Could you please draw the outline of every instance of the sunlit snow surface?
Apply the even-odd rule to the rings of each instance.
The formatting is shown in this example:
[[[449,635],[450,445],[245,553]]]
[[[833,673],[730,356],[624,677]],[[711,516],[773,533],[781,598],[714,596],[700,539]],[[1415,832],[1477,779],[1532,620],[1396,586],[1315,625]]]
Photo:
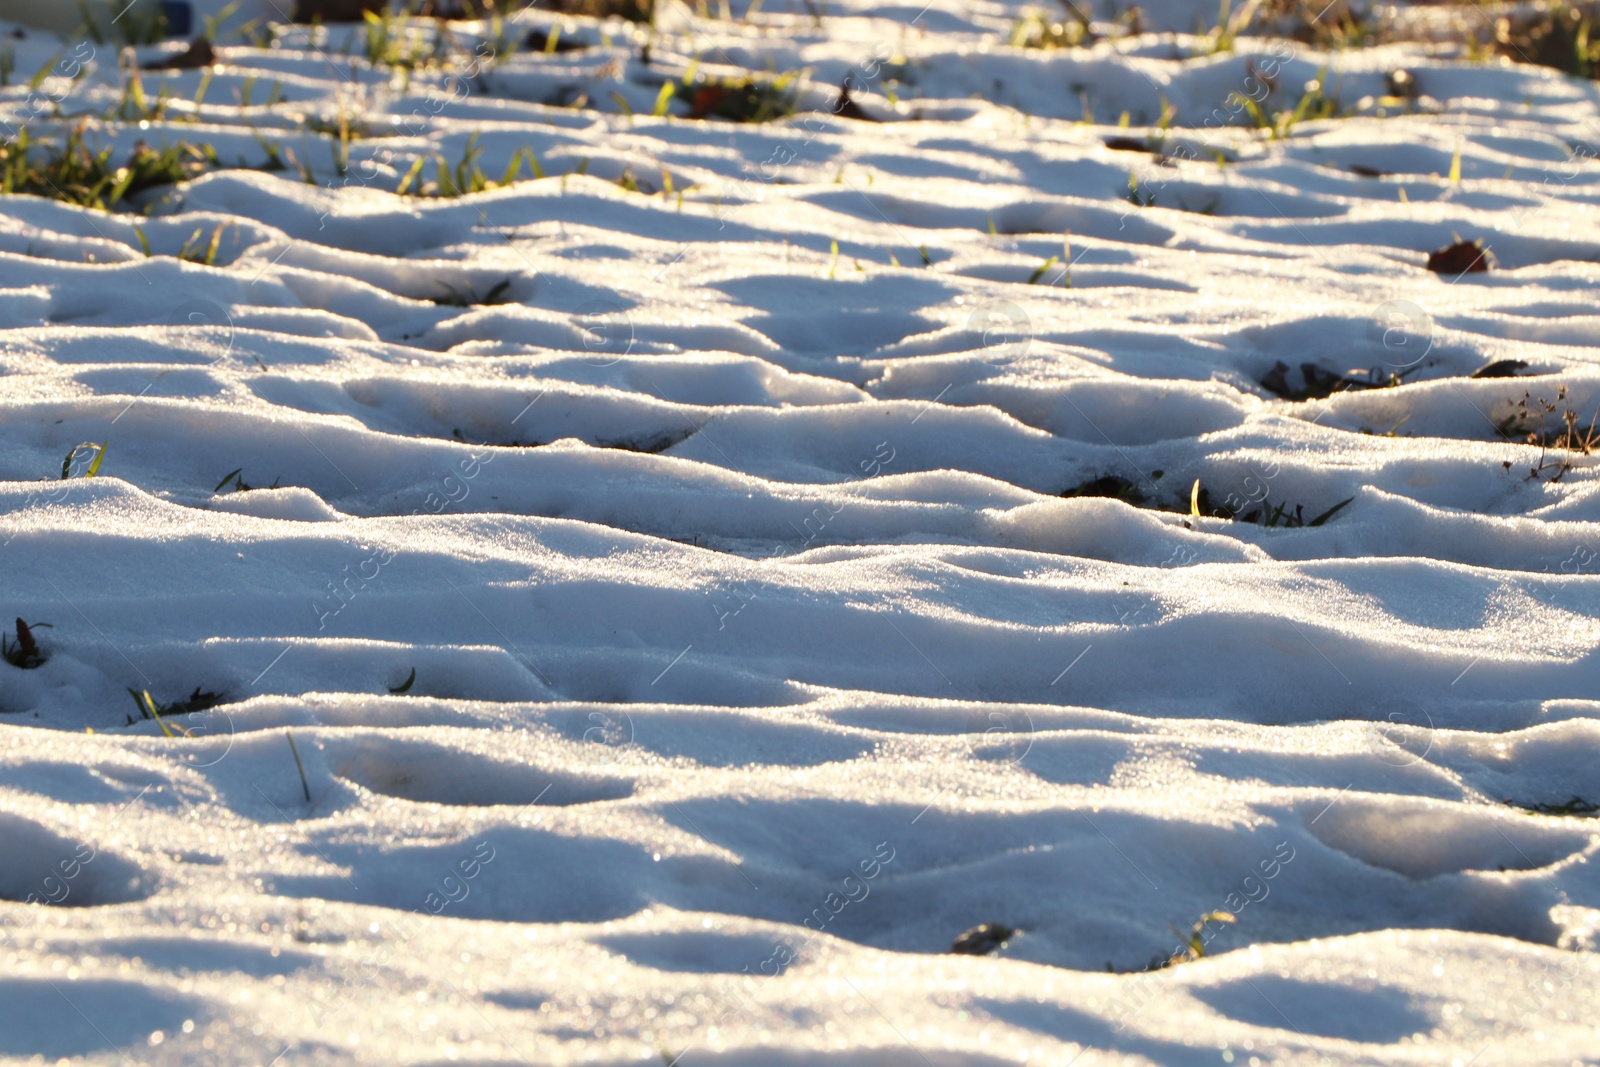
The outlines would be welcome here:
[[[1181,61],[1197,41],[1169,34],[1057,53],[1004,47],[1020,5],[936,3],[771,7],[748,25],[667,12],[645,67],[637,27],[568,22],[588,51],[487,60],[470,82],[371,70],[343,30],[224,51],[196,111],[201,71],[144,74],[174,98],[164,120],[89,128],[100,144],[205,142],[228,166],[149,203],[151,219],[11,197],[0,212],[0,618],[40,623],[41,668],[0,667],[0,1057],[116,1063],[1253,1064],[1600,1063],[1600,838],[1595,820],[1522,810],[1600,796],[1600,499],[1587,457],[1559,480],[1499,432],[1526,389],[1589,415],[1600,401],[1597,90],[1545,68],[1471,65],[1406,47],[1326,56],[1303,44],[1243,39],[1236,53]],[[650,117],[660,84],[699,58],[701,73],[806,69],[801,103],[826,110],[848,70],[871,124],[817,112],[765,126]],[[1209,116],[1268,61],[1289,104],[1317,73],[1351,110],[1405,66],[1435,113],[1304,123],[1276,143]],[[125,76],[102,44],[79,81],[19,82],[66,57],[30,36],[3,99],[36,138],[117,106]],[[394,197],[413,159],[438,151],[454,166],[471,138],[490,177],[527,146],[549,177],[453,201]],[[1404,374],[1404,386],[1289,403],[1259,385],[1275,364]],[[1286,529],[1187,515],[1197,478],[1212,502],[1269,500],[1309,519],[1352,497],[1324,526]],[[1497,269],[1453,279],[1423,265],[1458,236],[1488,244]],[[1157,125],[1166,98],[1186,160],[1106,148]],[[216,691],[224,707],[130,726],[131,688],[164,705]],[[1019,930],[993,958],[947,954],[954,937],[983,922]],[[1209,912],[1204,960],[1138,973]],[[110,443],[97,477],[59,481],[63,457],[81,442]],[[1110,474],[1161,509],[1061,493]],[[1170,3],[1146,25],[1187,30],[1215,5]],[[342,177],[334,164],[340,112],[362,124]],[[1526,361],[1523,379],[1468,378],[1499,359]],[[526,11],[509,32],[544,37],[552,17]]]

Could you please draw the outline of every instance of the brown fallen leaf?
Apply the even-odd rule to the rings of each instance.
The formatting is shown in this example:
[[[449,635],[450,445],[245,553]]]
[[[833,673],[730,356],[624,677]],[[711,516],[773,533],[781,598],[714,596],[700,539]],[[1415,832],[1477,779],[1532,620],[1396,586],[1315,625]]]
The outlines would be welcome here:
[[[559,54],[585,50],[591,46],[584,41],[561,35],[556,29],[536,29],[530,31],[526,41],[525,50],[533,53],[546,54],[552,53]],[[646,66],[650,62],[646,51],[641,57]]]
[[[482,18],[493,14],[495,7],[494,0],[424,0],[414,11],[419,17],[449,20],[464,20]]]
[[[689,117],[693,119],[705,119],[714,113],[727,96],[727,90],[719,86],[712,85],[697,88],[692,97]]]
[[[1487,251],[1480,242],[1459,240],[1453,244],[1430,254],[1426,264],[1428,270],[1441,274],[1461,275],[1466,273],[1487,272],[1490,268],[1490,260]]]
[[[1107,149],[1118,151],[1127,151],[1149,153],[1156,153],[1156,149],[1148,140],[1124,136],[1115,136],[1105,140],[1104,144]]]
[[[1297,402],[1312,399],[1324,399],[1338,392],[1374,388],[1384,383],[1356,378],[1326,370],[1313,363],[1303,362],[1300,366],[1304,387],[1297,389],[1289,384],[1288,376],[1290,368],[1281,361],[1277,361],[1272,369],[1262,376],[1260,383],[1263,387],[1281,398]],[[1358,370],[1351,373],[1365,373]]]
[[[868,113],[853,101],[851,94],[851,83],[848,74],[842,83],[839,96],[832,108],[834,113],[844,118],[860,121],[874,122],[881,121]]]
[[[1013,928],[1000,924],[985,923],[967,930],[956,938],[950,950],[950,954],[973,955],[980,956],[989,955],[1001,948],[1017,931]]]
[[[299,23],[318,21],[325,23],[340,22],[362,22],[364,14],[380,12],[385,6],[385,0],[297,0],[292,21]]]
[[[18,645],[23,655],[27,657],[37,657],[38,653],[37,645],[29,627],[23,619],[19,617],[16,620],[16,629],[18,637]]]
[[[6,636],[0,635],[0,650],[6,662],[20,669],[34,669],[45,663],[45,657],[39,649],[30,627],[22,618],[18,617],[15,622],[17,638],[15,644]]]
[[[219,61],[216,51],[205,36],[201,35],[194,38],[184,51],[165,59],[158,59],[142,65],[144,70],[165,70],[196,69],[210,67]]]
[[[1517,376],[1518,371],[1526,369],[1529,365],[1526,361],[1514,359],[1502,359],[1490,363],[1472,373],[1469,377],[1476,379],[1504,378]]]

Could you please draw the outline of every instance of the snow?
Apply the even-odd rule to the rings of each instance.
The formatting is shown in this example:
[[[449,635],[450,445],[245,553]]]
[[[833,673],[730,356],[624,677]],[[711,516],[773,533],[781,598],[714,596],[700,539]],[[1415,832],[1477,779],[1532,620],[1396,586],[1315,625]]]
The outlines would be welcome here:
[[[1600,99],[1592,82],[1413,42],[1338,53],[1260,36],[1213,56],[1188,31],[1217,22],[1215,5],[1168,0],[1145,8],[1146,35],[1053,52],[1006,46],[1020,3],[881,5],[854,1],[725,21],[666,4],[645,65],[643,27],[520,11],[511,36],[587,41],[585,51],[496,56],[488,23],[451,24],[474,72],[373,68],[358,27],[280,28],[270,48],[230,44],[214,69],[143,72],[165,114],[112,122],[130,76],[113,46],[12,38],[17,83],[0,91],[9,124],[47,142],[85,115],[95,145],[209,143],[224,166],[111,213],[14,195],[0,205],[0,614],[34,623],[42,666],[0,665],[0,1057],[24,1063],[1166,1064],[1599,1064],[1600,826],[1574,800],[1600,801],[1600,504],[1590,456],[1530,477],[1542,450],[1501,432],[1524,394],[1596,411]],[[693,119],[682,95],[653,118],[660,82],[700,74],[800,70],[801,115],[765,126]],[[393,194],[417,158],[474,159],[494,179],[526,148],[548,175],[451,200]],[[1227,101],[1270,69],[1290,110],[1313,78],[1351,113],[1264,138]],[[1297,389],[1303,369],[1405,383],[1292,402],[1262,385],[1280,361]],[[1456,238],[1484,241],[1495,268],[1454,278],[1424,266]],[[1191,514],[1197,480],[1214,509],[1285,505],[1294,528]],[[987,922],[1016,931],[991,957],[950,954],[957,935]],[[1401,66],[1421,92],[1414,113],[1381,97]],[[1200,924],[1205,956],[1149,971]],[[828,112],[847,71],[868,123]],[[1165,155],[1108,148],[1115,137],[1159,140]],[[1470,377],[1500,359],[1524,362],[1518,378]],[[361,126],[337,168],[340,117]]]

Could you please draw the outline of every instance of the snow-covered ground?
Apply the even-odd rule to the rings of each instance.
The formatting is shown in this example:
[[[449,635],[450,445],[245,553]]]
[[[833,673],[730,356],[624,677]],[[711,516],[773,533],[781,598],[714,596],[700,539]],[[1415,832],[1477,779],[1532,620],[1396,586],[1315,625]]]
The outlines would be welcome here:
[[[1148,5],[1143,34],[1064,51],[1009,47],[1022,4],[740,4],[661,8],[657,29],[524,10],[506,24],[453,23],[446,67],[403,72],[365,61],[366,29],[279,27],[271,47],[221,47],[214,69],[144,70],[141,101],[115,45],[14,38],[0,121],[46,143],[76,126],[121,162],[137,145],[211,145],[216,167],[103,212],[23,195],[0,200],[0,605],[11,663],[0,662],[0,1058],[104,1063],[1263,1064],[1600,1064],[1600,825],[1583,810],[1600,795],[1600,489],[1589,456],[1525,443],[1542,397],[1587,428],[1600,404],[1600,93],[1554,70],[1404,43],[1350,51],[1247,35],[1229,52],[1182,33],[1218,17],[1209,2]],[[717,106],[701,78],[790,72],[800,114],[764,125],[691,117]],[[1289,116],[1312,83],[1347,116],[1252,130],[1247,105]],[[1494,269],[1440,275],[1429,253],[1479,239]],[[501,174],[516,160],[521,180],[461,198],[395,195]],[[1014,931],[992,955],[950,954],[953,939],[985,922]],[[862,118],[833,114],[846,76]],[[1522,361],[1516,377],[1472,377],[1502,359]],[[184,48],[141,47],[147,69]]]

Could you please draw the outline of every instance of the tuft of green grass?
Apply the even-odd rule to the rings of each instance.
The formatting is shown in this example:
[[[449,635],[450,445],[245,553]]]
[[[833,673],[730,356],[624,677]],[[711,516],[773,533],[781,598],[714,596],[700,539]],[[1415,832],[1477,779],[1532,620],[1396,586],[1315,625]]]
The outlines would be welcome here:
[[[1387,17],[1376,4],[1363,7],[1344,5],[1337,11],[1324,0],[1275,0],[1269,7],[1269,14],[1280,14],[1284,6],[1293,7],[1292,17],[1286,24],[1282,21],[1277,22],[1275,29],[1292,39],[1313,44],[1323,51],[1344,51],[1369,47],[1393,40]]]
[[[450,33],[437,23],[426,27],[419,25],[409,9],[395,10],[386,5],[375,11],[368,10],[361,13],[365,23],[364,49],[365,57],[372,66],[401,72],[406,83],[414,71],[442,66],[448,57],[452,45]]]
[[[1126,196],[1127,201],[1137,207],[1150,207],[1156,205],[1156,196],[1154,192],[1140,193],[1137,175],[1131,170],[1128,176],[1128,190]]]
[[[1052,255],[1041,263],[1032,273],[1027,281],[1029,285],[1037,284],[1044,275],[1059,261],[1060,257]]]
[[[1179,498],[1163,495],[1154,499],[1128,479],[1108,473],[1064,490],[1060,495],[1064,497],[1102,497],[1119,499],[1133,506],[1150,508],[1188,516],[1194,519],[1213,518],[1284,529],[1313,528],[1323,526],[1354,501],[1355,497],[1348,498],[1307,519],[1303,505],[1274,504],[1265,496],[1243,500],[1230,493],[1225,503],[1219,505],[1197,477],[1186,494]],[[1155,482],[1166,473],[1157,469],[1146,481],[1146,486],[1153,491]]]
[[[251,485],[245,482],[242,477],[242,467],[230,472],[217,484],[213,491],[214,494],[221,494],[226,487],[232,484],[234,488],[229,492],[249,492],[261,487]],[[279,479],[275,479],[269,489],[275,489],[279,487]]]
[[[79,453],[86,449],[91,450],[94,456],[81,477],[88,478],[97,477],[109,444],[97,444],[90,442],[85,442],[74,447],[64,458],[61,471],[61,480],[67,480],[73,476],[73,465]]]
[[[283,149],[280,142],[270,141],[256,129],[252,126],[251,133],[266,156],[266,161],[260,169],[267,172],[275,172],[285,170],[286,166],[283,157]]]
[[[1531,814],[1559,816],[1575,816],[1582,817],[1600,815],[1600,805],[1575,794],[1565,802],[1557,804],[1542,803],[1524,804],[1508,799],[1504,802],[1509,806],[1517,807]]]
[[[1013,24],[1007,41],[1013,47],[1032,49],[1068,49],[1088,46],[1106,38],[1093,28],[1086,6],[1072,0],[1059,0],[1065,10],[1064,17],[1058,20],[1038,8],[1027,9]],[[1136,5],[1130,5],[1109,23],[1110,37],[1116,39],[1139,36],[1144,32],[1143,13]]]
[[[800,72],[792,71],[774,78],[740,77],[700,77],[690,74],[674,86],[674,94],[689,103],[689,117],[695,119],[713,118],[729,122],[761,124],[789,117],[796,113],[798,101],[797,86]]]
[[[1045,12],[1035,8],[1027,9],[1013,25],[1008,42],[1012,47],[1049,50],[1074,48],[1093,43],[1095,39],[1088,14],[1068,1],[1069,17],[1062,20],[1053,20]]]
[[[1352,497],[1337,503],[1325,511],[1308,520],[1303,517],[1303,505],[1294,505],[1294,511],[1290,513],[1288,503],[1284,502],[1274,506],[1269,499],[1263,500],[1259,507],[1239,515],[1227,514],[1228,509],[1224,506],[1212,510],[1214,517],[1223,517],[1234,521],[1259,525],[1269,528],[1299,529],[1320,527],[1353,501]]]
[[[225,696],[220,693],[202,690],[196,686],[189,698],[164,705],[156,701],[147,690],[127,689],[140,713],[140,720],[155,720],[166,737],[190,736],[189,731],[176,724],[169,724],[167,720],[172,716],[190,714],[210,709],[226,702]],[[127,725],[132,725],[136,720],[131,715],[127,719]]]
[[[1168,957],[1161,966],[1166,967],[1181,963],[1200,959],[1206,957],[1206,944],[1210,939],[1206,932],[1207,925],[1213,922],[1231,924],[1237,921],[1233,913],[1218,910],[1204,914],[1192,925],[1187,935],[1173,929],[1184,941],[1183,948],[1177,953]]]
[[[151,698],[148,691],[128,690],[143,710],[149,713],[143,718],[190,714],[210,709],[224,703],[226,699],[223,694],[204,690],[197,686],[188,698],[168,704],[159,704]]]
[[[1218,21],[1213,30],[1204,36],[1195,51],[1196,55],[1215,55],[1233,52],[1239,35],[1252,19],[1260,4],[1260,0],[1248,0],[1238,12],[1232,12],[1232,0],[1220,0]]]
[[[40,623],[28,624],[19,616],[15,621],[16,641],[12,641],[9,636],[0,634],[0,658],[20,669],[35,669],[43,665],[47,658],[38,647],[36,639],[31,632],[36,628],[50,628],[50,624]]]
[[[1188,502],[1187,513],[1193,518],[1210,517],[1274,528],[1295,529],[1320,527],[1325,524],[1352,502],[1354,497],[1347,498],[1309,519],[1304,518],[1304,505],[1295,505],[1292,513],[1287,502],[1273,505],[1269,497],[1263,496],[1258,503],[1252,500],[1236,506],[1232,494],[1224,504],[1213,506],[1211,497],[1197,478],[1193,484]],[[1257,505],[1247,511],[1243,510],[1249,502]]]
[[[212,232],[208,243],[201,245],[203,228],[197,227],[181,249],[177,258],[183,261],[201,264],[207,266],[214,266],[222,234],[230,223],[221,223]]]
[[[256,106],[253,99],[255,85],[258,79],[253,75],[244,79],[238,92],[240,113],[242,114],[248,109]],[[281,81],[275,80],[271,83],[266,100],[261,106],[269,110],[282,100],[284,93],[284,87]]]
[[[145,92],[139,67],[129,69],[117,106],[106,113],[106,119],[128,123],[143,122],[156,122],[165,119],[173,98],[167,85],[162,82],[154,99],[149,98]]]
[[[446,296],[432,298],[434,305],[459,307],[480,306],[491,306],[504,303],[503,297],[511,285],[512,278],[508,277],[494,285],[483,297],[479,298],[470,286],[458,290],[444,283],[439,283],[447,292]]]
[[[128,691],[140,713],[140,719],[145,720],[154,719],[165,736],[169,738],[175,738],[176,736],[163,717],[164,709],[151,696],[148,690],[135,690],[129,687]],[[130,715],[127,720],[127,725],[132,725],[135,721]]]
[[[399,195],[410,195],[422,197],[456,198],[507,186],[517,181],[525,162],[536,179],[544,177],[543,170],[534,154],[526,147],[518,151],[498,178],[490,178],[477,163],[483,151],[477,144],[478,136],[475,132],[465,144],[461,158],[452,167],[444,155],[419,156],[403,175],[395,191]],[[430,161],[433,165],[434,179],[430,181],[423,177]]]
[[[1105,965],[1108,973],[1145,973],[1167,969],[1177,965],[1202,959],[1207,956],[1207,945],[1215,933],[1207,929],[1212,923],[1231,924],[1238,920],[1231,912],[1218,910],[1205,913],[1185,933],[1174,927],[1169,927],[1181,943],[1171,952],[1156,955],[1145,965],[1130,972],[1117,972],[1110,962]]]
[[[1137,483],[1114,474],[1106,474],[1089,479],[1062,491],[1060,495],[1066,498],[1085,497],[1118,499],[1135,506],[1142,506],[1148,499]]]
[[[1342,374],[1326,370],[1314,363],[1302,363],[1300,368],[1304,386],[1297,389],[1289,384],[1290,368],[1281,360],[1259,380],[1262,387],[1280,398],[1297,402],[1314,399],[1324,399],[1334,394],[1354,390],[1396,388],[1404,384],[1406,378],[1421,369],[1421,363],[1400,371],[1386,371],[1380,367],[1350,370]]]
[[[1341,112],[1337,99],[1329,95],[1325,89],[1327,73],[1325,68],[1316,78],[1306,84],[1305,91],[1293,108],[1281,108],[1270,112],[1254,100],[1237,92],[1230,94],[1229,104],[1240,104],[1255,126],[1273,140],[1287,139],[1299,123],[1309,120],[1324,120],[1338,117]]]
[[[0,143],[0,195],[35,195],[74,205],[110,211],[128,196],[155,187],[177,184],[216,164],[215,149],[183,142],[155,149],[139,141],[123,165],[113,163],[111,148],[91,149],[85,135],[86,121],[69,128],[58,145],[34,141],[25,127],[14,140]]]
[[[1252,521],[1252,516],[1257,516],[1254,520],[1264,527],[1275,528],[1281,525],[1285,528],[1309,528],[1320,527],[1345,507],[1354,501],[1354,496],[1337,503],[1328,509],[1309,520],[1303,518],[1303,505],[1296,505],[1293,514],[1287,512],[1288,505],[1284,502],[1272,508],[1270,500],[1263,500],[1258,517],[1255,511],[1240,517],[1239,521]]]
[[[1555,0],[1549,3],[1518,6],[1493,21],[1485,18],[1472,43],[1476,57],[1485,60],[1498,56],[1517,62],[1549,67],[1577,77],[1600,79],[1600,40],[1594,32],[1596,21],[1600,16],[1600,5],[1591,0],[1575,3],[1568,0]]]
[[[89,5],[88,0],[75,0],[81,21],[80,32],[97,44],[119,44],[125,46],[134,46],[160,43],[167,35],[168,21],[161,4],[143,5],[128,4],[117,17],[103,25]]]

